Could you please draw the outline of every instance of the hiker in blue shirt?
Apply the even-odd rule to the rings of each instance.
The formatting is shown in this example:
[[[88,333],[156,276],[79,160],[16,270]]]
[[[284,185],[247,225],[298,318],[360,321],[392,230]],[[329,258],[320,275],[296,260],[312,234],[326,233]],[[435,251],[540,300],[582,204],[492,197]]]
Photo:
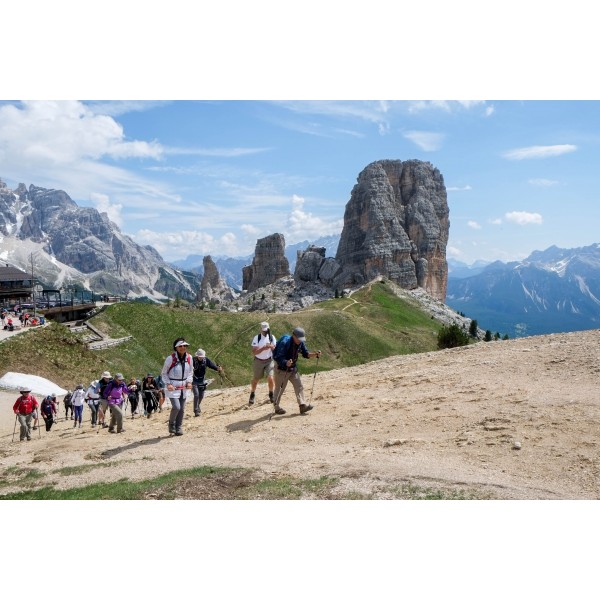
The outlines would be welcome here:
[[[274,404],[275,414],[281,415],[287,413],[284,409],[280,407],[280,400],[289,380],[292,382],[299,406],[300,414],[304,414],[312,409],[313,405],[305,403],[303,386],[296,364],[300,354],[307,359],[315,357],[319,358],[321,355],[321,351],[310,352],[305,345],[305,330],[297,326],[293,331],[291,336],[289,335],[282,336],[277,343],[274,353],[274,359],[277,365],[275,372],[275,391]]]

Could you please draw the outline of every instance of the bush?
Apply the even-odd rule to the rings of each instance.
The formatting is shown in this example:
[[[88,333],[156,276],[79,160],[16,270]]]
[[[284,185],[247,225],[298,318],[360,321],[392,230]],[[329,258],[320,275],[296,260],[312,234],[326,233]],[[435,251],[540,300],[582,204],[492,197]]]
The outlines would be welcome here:
[[[469,333],[471,337],[475,338],[477,337],[478,323],[476,319],[474,319],[470,321]]]
[[[486,330],[484,340],[485,342],[489,342],[492,341],[492,334],[490,330]]]
[[[469,343],[469,335],[455,323],[449,326],[444,326],[439,330],[437,343],[439,349],[450,348],[468,345]]]

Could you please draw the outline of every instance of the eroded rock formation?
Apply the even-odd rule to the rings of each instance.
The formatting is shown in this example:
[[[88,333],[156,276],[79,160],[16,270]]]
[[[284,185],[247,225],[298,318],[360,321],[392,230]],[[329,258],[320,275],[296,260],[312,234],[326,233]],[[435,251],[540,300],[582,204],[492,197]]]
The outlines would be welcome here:
[[[380,275],[388,278],[407,289],[422,287],[434,298],[444,301],[446,295],[448,267],[446,260],[446,248],[449,230],[449,213],[446,191],[442,175],[431,163],[415,160],[381,160],[370,164],[360,173],[345,209],[344,225],[336,256],[340,271],[333,279],[332,284],[337,287],[360,284],[371,280]]]
[[[252,264],[243,268],[243,289],[251,292],[274,282],[280,278],[289,276],[289,262],[284,253],[285,249],[285,240],[282,234],[276,233],[261,239],[257,240],[254,256]]]

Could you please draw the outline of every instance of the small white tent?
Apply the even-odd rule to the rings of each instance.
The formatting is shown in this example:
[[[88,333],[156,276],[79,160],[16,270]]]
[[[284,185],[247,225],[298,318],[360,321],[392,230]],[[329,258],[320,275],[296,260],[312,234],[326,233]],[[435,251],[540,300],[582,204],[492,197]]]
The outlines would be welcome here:
[[[8,372],[0,378],[0,388],[5,388],[11,390],[20,390],[27,386],[34,394],[40,394],[45,396],[54,393],[58,396],[66,395],[67,391],[47,379],[38,376],[21,373],[12,372]]]

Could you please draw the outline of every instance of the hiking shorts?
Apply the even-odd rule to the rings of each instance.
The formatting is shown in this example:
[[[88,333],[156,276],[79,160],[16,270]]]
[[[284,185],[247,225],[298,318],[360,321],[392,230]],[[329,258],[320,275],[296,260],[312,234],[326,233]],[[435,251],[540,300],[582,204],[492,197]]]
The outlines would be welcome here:
[[[258,380],[264,376],[269,377],[273,376],[275,363],[272,358],[267,359],[263,360],[255,357],[253,361],[253,379]]]

